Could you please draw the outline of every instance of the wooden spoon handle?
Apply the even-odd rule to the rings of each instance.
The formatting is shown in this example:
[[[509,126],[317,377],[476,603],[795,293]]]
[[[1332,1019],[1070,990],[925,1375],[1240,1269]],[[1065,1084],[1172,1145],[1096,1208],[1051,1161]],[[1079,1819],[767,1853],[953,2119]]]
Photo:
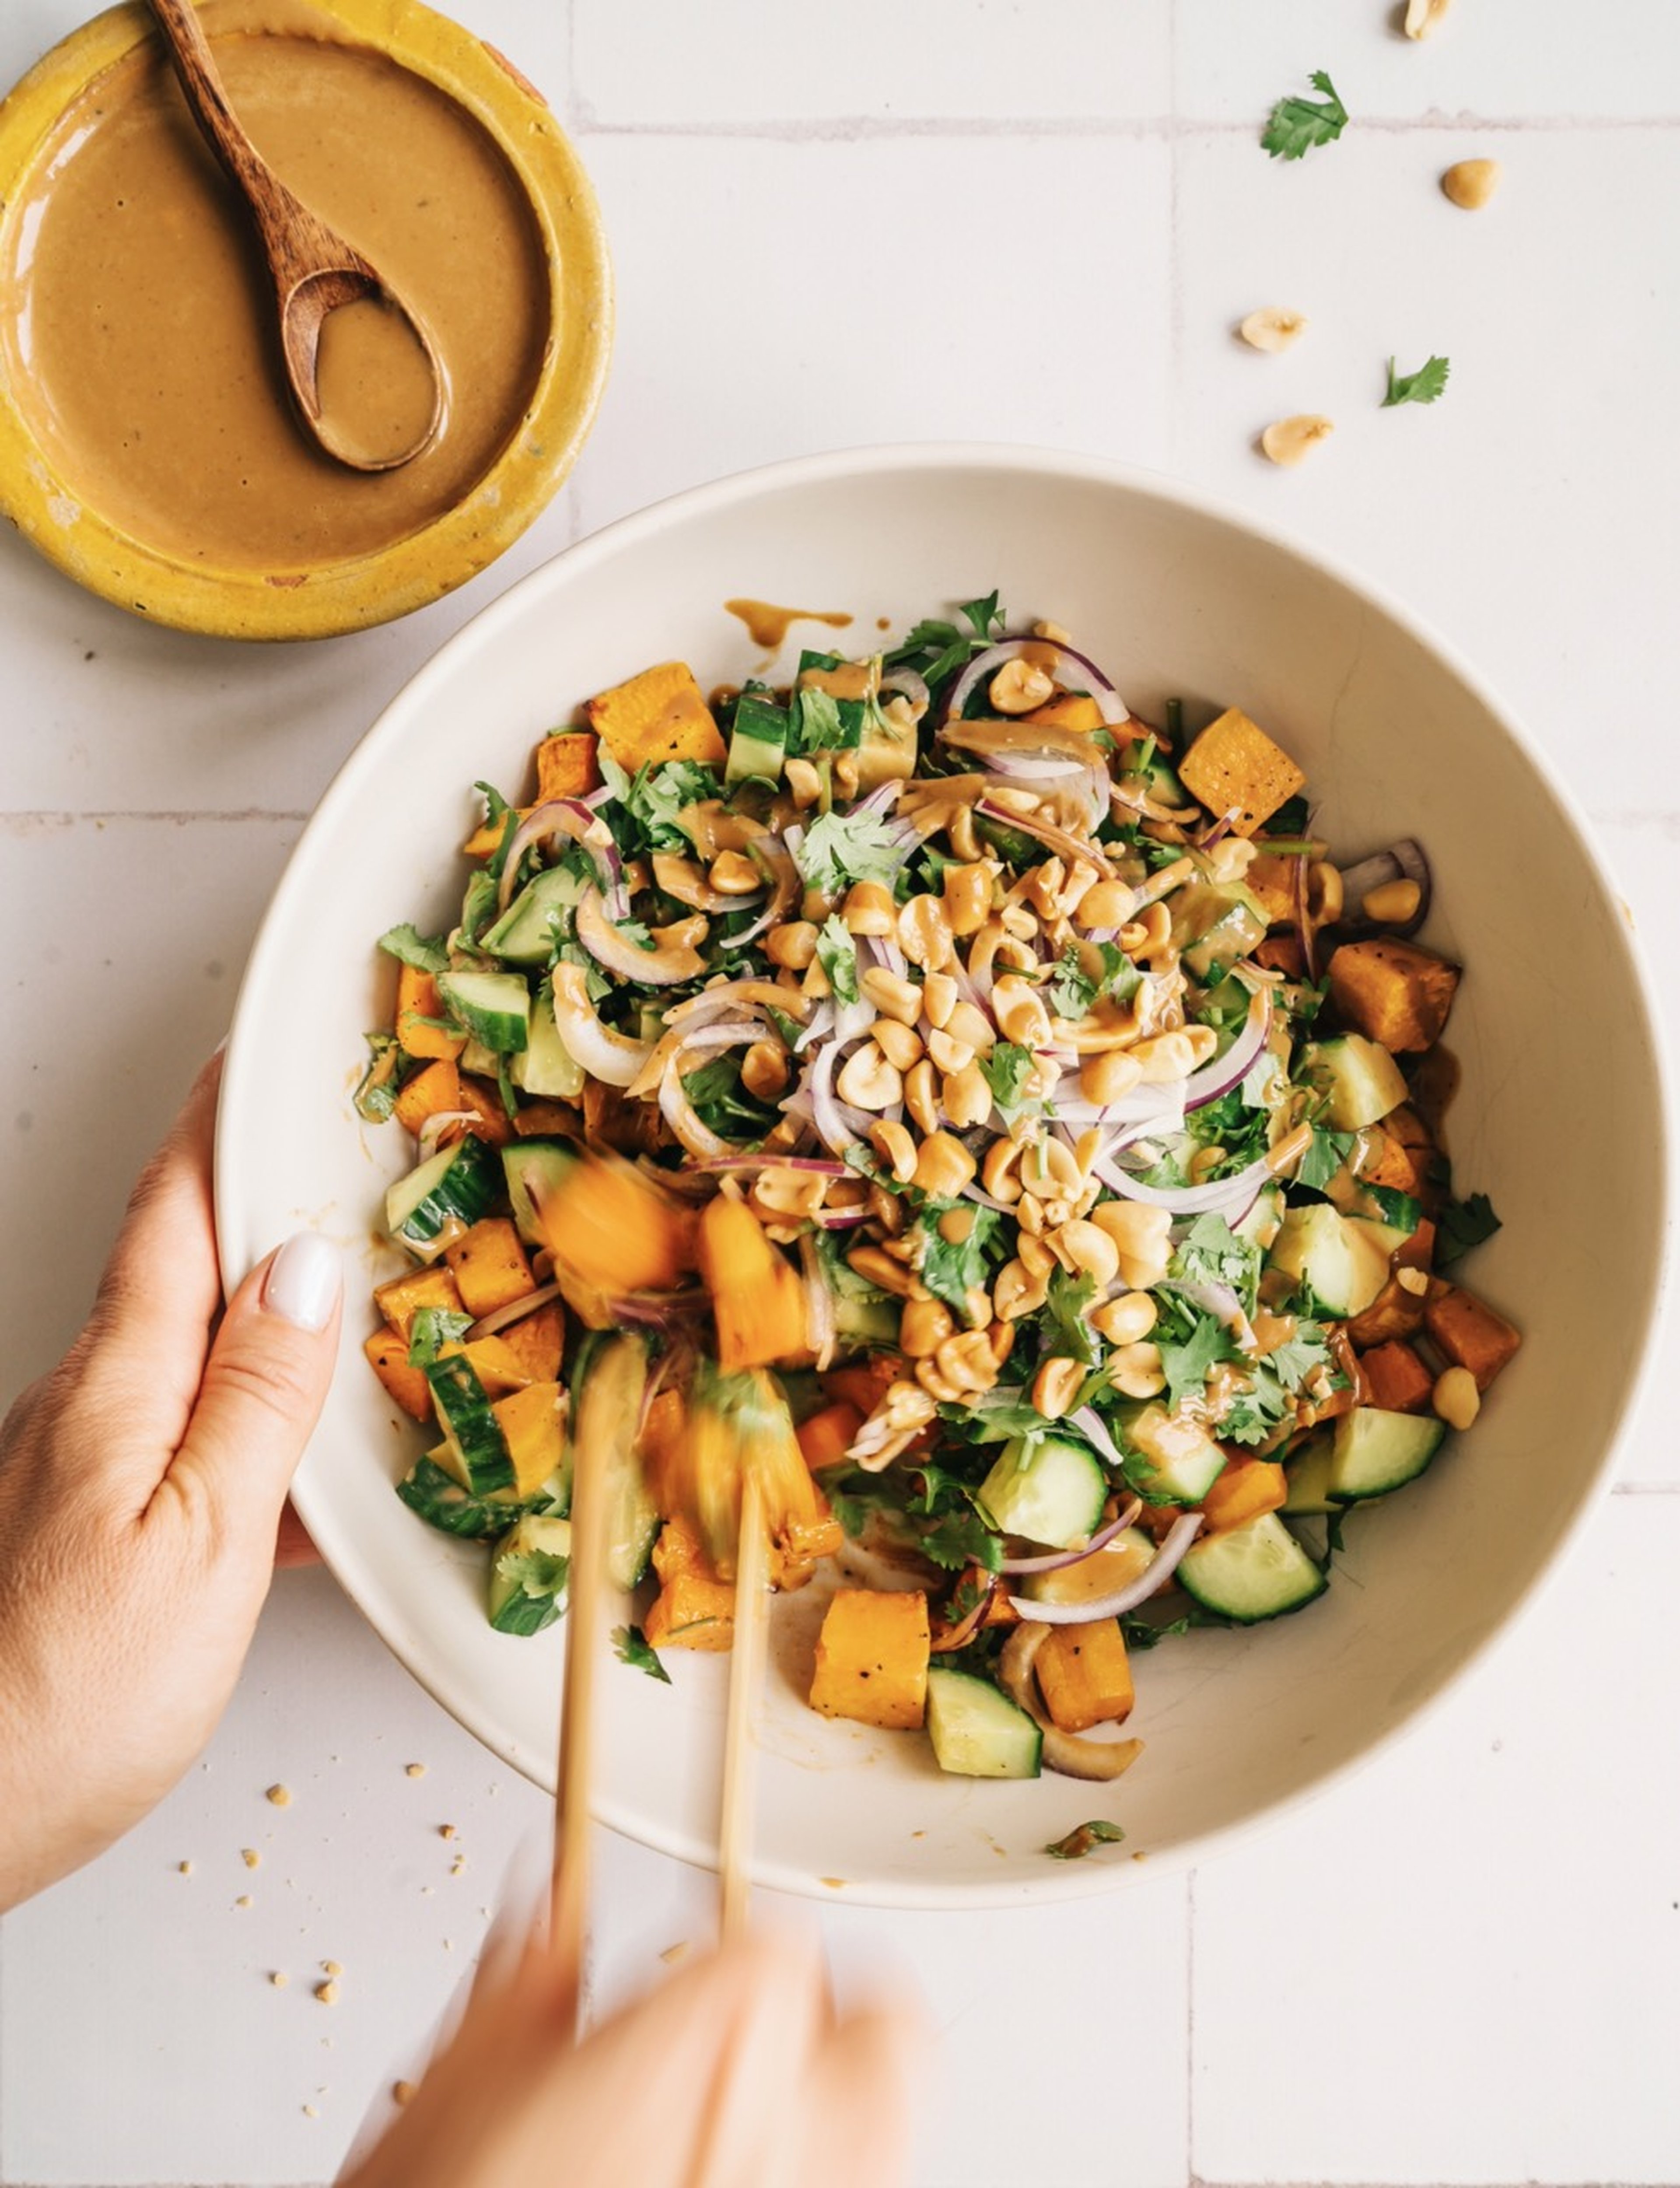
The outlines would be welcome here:
[[[747,1927],[750,1903],[749,1863],[757,1751],[754,1723],[764,1681],[770,1605],[767,1537],[762,1491],[750,1467],[742,1485],[736,1580],[736,1613],[727,1706],[719,1833],[720,1930],[725,1942],[741,1937]]]

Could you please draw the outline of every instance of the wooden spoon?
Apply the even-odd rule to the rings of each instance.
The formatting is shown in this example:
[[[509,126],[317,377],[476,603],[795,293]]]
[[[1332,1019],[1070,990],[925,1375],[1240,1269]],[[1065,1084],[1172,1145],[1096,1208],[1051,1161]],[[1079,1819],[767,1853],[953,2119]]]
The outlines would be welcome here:
[[[375,472],[397,468],[419,454],[435,437],[444,415],[444,376],[429,335],[377,269],[291,194],[262,157],[234,116],[206,38],[190,0],[149,0],[189,104],[206,138],[251,211],[275,294],[285,373],[301,422],[324,453],[352,470]],[[324,400],[321,383],[324,361],[328,381]]]

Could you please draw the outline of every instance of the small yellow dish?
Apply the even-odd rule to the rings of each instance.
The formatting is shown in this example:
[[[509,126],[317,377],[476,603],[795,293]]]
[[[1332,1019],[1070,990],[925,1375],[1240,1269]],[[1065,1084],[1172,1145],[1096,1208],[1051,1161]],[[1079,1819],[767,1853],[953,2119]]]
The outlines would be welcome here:
[[[425,319],[443,363],[447,414],[434,443],[401,470],[369,476],[336,466],[304,440],[286,403],[272,314],[244,214],[191,123],[144,8],[121,5],[89,22],[47,55],[0,104],[0,509],[42,554],[85,587],[150,620],[245,640],[326,636],[389,620],[444,595],[492,561],[539,513],[565,477],[591,423],[605,375],[611,331],[611,277],[599,213],[586,176],[541,98],[491,47],[411,0],[208,0],[201,12],[241,121],[297,194],[372,258]]]

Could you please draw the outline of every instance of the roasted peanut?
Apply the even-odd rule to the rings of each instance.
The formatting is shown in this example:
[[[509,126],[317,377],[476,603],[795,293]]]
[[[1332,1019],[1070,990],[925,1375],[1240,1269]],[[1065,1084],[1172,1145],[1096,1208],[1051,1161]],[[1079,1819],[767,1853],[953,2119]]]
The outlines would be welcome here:
[[[908,1300],[902,1310],[899,1335],[899,1350],[913,1361],[932,1357],[942,1344],[956,1332],[955,1320],[948,1308],[938,1300]]]
[[[992,676],[988,689],[989,702],[999,714],[1012,715],[1025,714],[1046,703],[1055,696],[1055,680],[1045,668],[1019,655],[1004,663]]]
[[[967,1043],[955,1039],[946,1031],[933,1028],[927,1035],[927,1052],[939,1071],[947,1076],[964,1070],[974,1059],[974,1051]]]
[[[745,896],[762,892],[765,885],[764,875],[749,857],[736,850],[724,850],[713,860],[708,875],[711,886],[719,893],[733,896]]]
[[[976,1161],[963,1143],[950,1133],[940,1131],[929,1135],[920,1148],[913,1181],[919,1189],[934,1198],[955,1198],[976,1175]]]
[[[1115,1281],[1119,1269],[1119,1249],[1107,1231],[1086,1219],[1078,1219],[1064,1223],[1049,1242],[1071,1271],[1094,1277],[1100,1291]]]
[[[930,1027],[936,1030],[945,1029],[958,1003],[960,993],[956,982],[949,974],[935,971],[928,973],[922,990],[922,1010]]]
[[[874,1022],[870,1029],[871,1035],[887,1057],[901,1073],[907,1071],[921,1060],[924,1046],[916,1029],[898,1019],[883,1016]]]
[[[942,896],[950,929],[955,936],[966,936],[978,932],[989,916],[992,894],[992,869],[987,862],[951,864],[945,868],[942,883]]]
[[[885,936],[894,933],[899,910],[891,892],[881,883],[865,880],[854,883],[844,899],[841,916],[848,932],[854,935]]]
[[[1265,455],[1276,465],[1291,467],[1300,463],[1311,450],[1334,431],[1333,424],[1328,418],[1315,414],[1299,414],[1267,426],[1261,436],[1261,448]]]
[[[909,1183],[914,1176],[916,1161],[916,1147],[909,1131],[900,1122],[883,1119],[871,1125],[869,1136],[871,1144],[897,1183]]]
[[[800,921],[771,928],[764,940],[765,954],[774,964],[795,970],[803,970],[814,961],[818,928],[810,922]]]
[[[976,1054],[988,1053],[995,1045],[995,1036],[990,1022],[975,1005],[966,1001],[957,1001],[949,1012],[939,1028],[953,1040],[965,1044]]]
[[[1143,1075],[1142,1065],[1130,1050],[1116,1047],[1089,1055],[1082,1060],[1078,1078],[1083,1097],[1102,1108],[1118,1102],[1140,1083]]]
[[[1074,916],[1075,924],[1086,931],[1121,928],[1130,916],[1135,893],[1129,885],[1120,881],[1098,880],[1081,896]]]
[[[1486,205],[1497,191],[1503,173],[1499,161],[1482,157],[1457,162],[1444,172],[1440,183],[1444,195],[1457,206],[1463,210],[1480,210]]]
[[[920,985],[883,968],[871,967],[860,974],[861,992],[882,1015],[914,1027],[922,1011],[923,994]],[[815,928],[811,929],[812,945],[815,949]]]
[[[1144,1400],[1156,1396],[1165,1388],[1166,1380],[1158,1346],[1146,1340],[1116,1347],[1105,1363],[1115,1387],[1123,1396]]]
[[[896,925],[899,941],[907,960],[928,972],[937,972],[953,956],[953,934],[941,900],[929,894],[922,894],[912,896],[899,909]]]
[[[1047,1277],[1031,1274],[1019,1258],[1010,1260],[1000,1271],[994,1284],[993,1303],[996,1317],[1006,1322],[1037,1311],[1047,1298]]]
[[[822,781],[817,769],[809,759],[795,756],[784,761],[783,777],[797,809],[804,810],[818,802],[822,793]]]
[[[1361,910],[1366,919],[1375,924],[1400,926],[1412,920],[1418,912],[1421,900],[1420,884],[1409,879],[1401,879],[1380,885],[1367,893],[1361,900]]]
[[[1256,350],[1275,353],[1289,347],[1305,330],[1308,322],[1301,313],[1282,307],[1271,307],[1251,312],[1241,321],[1238,331],[1243,340]]]
[[[1031,1387],[1031,1401],[1034,1408],[1047,1419],[1060,1418],[1074,1402],[1087,1372],[1080,1362],[1064,1356],[1051,1356],[1040,1364]]]
[[[747,1051],[742,1061],[741,1076],[743,1089],[761,1101],[773,1101],[786,1090],[790,1077],[786,1051],[777,1043],[767,1040],[753,1043]]]
[[[1018,1198],[1022,1189],[1018,1170],[1022,1151],[1020,1144],[1005,1136],[994,1140],[987,1149],[982,1165],[982,1184],[989,1197],[1009,1204]]]
[[[872,1040],[865,1040],[855,1049],[837,1073],[834,1086],[841,1100],[854,1107],[872,1112],[884,1111],[904,1099],[904,1077]]]
[[[984,1123],[992,1109],[992,1092],[978,1063],[971,1062],[961,1069],[947,1076],[942,1083],[940,1103],[950,1122],[959,1130],[966,1130]]]
[[[921,1289],[911,1272],[879,1247],[865,1246],[853,1249],[847,1256],[848,1265],[854,1272],[881,1290],[907,1300],[916,1296]]]
[[[932,1064],[924,1057],[904,1078],[904,1103],[916,1125],[925,1134],[933,1134],[939,1129],[940,1114],[936,1079]]]
[[[1034,988],[1017,973],[1001,975],[993,985],[992,1010],[1005,1040],[1024,1047],[1037,1048],[1046,1046],[1051,1039],[1050,1017]]]
[[[1166,1277],[1171,1257],[1170,1215],[1168,1210],[1133,1201],[1117,1199],[1099,1204],[1092,1211],[1089,1221],[1108,1234],[1119,1250],[1117,1277],[1131,1292],[1147,1291]]]
[[[1122,1346],[1131,1345],[1147,1336],[1158,1320],[1155,1303],[1147,1292],[1133,1291],[1093,1308],[1089,1318],[1092,1326],[1108,1343]]]

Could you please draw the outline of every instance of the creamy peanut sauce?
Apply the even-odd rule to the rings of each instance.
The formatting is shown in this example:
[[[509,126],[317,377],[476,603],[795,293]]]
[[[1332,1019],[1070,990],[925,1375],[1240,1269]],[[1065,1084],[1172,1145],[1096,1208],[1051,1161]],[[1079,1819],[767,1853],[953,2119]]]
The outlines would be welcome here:
[[[262,154],[302,200],[375,263],[426,328],[442,364],[447,412],[432,444],[398,471],[353,473],[313,447],[293,414],[279,364],[275,306],[247,215],[200,138],[158,47],[142,47],[98,79],[62,116],[0,234],[0,361],[70,493],[149,544],[214,566],[281,572],[318,566],[382,548],[443,515],[484,476],[515,431],[536,385],[551,320],[550,280],[537,223],[511,168],[482,126],[444,93],[375,51],[338,40],[327,20],[296,0],[214,0],[202,11],[234,110]],[[330,317],[319,369],[335,390],[393,370],[366,355],[391,330],[349,309]],[[403,391],[390,390],[401,420],[417,400],[411,369]]]
[[[734,598],[724,601],[725,612],[742,621],[755,644],[769,652],[780,649],[794,622],[814,622],[839,629],[849,626],[854,619],[849,612],[811,611],[781,606],[750,598]]]

